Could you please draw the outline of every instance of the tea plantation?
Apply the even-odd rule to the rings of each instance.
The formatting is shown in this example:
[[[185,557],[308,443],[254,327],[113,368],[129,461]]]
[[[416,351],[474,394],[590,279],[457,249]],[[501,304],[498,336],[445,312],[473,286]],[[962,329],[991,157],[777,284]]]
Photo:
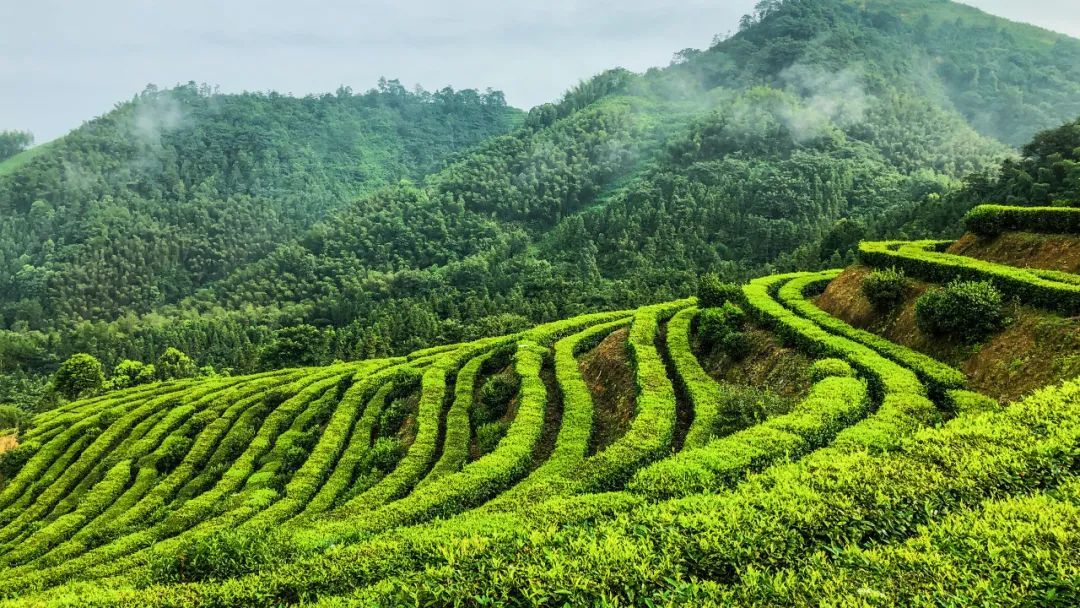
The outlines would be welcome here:
[[[813,385],[789,411],[755,421],[741,414],[737,388],[712,376],[701,356],[696,299],[567,319],[508,336],[418,351],[406,357],[204,380],[155,383],[76,402],[38,416],[20,438],[19,459],[0,489],[0,605],[39,606],[562,606],[791,605],[1080,606],[1080,382],[1066,380],[1007,404],[970,390],[966,373],[821,310],[814,299],[841,271],[781,274],[755,279],[729,295],[741,327],[762,329],[812,360]],[[958,281],[989,282],[1008,302],[1069,315],[1080,313],[1080,276],[948,254],[940,242],[867,242],[860,247],[863,264],[933,284],[937,290]],[[581,357],[622,330],[636,391],[629,425],[612,443],[598,447],[595,380],[583,375]],[[986,207],[971,213],[973,232],[1049,231],[1075,228],[1074,210]]]

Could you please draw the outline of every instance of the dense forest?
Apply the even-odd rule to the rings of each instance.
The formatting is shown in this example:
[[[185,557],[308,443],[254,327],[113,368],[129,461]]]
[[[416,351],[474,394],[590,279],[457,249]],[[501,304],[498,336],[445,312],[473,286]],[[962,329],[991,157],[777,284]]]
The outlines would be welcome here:
[[[945,0],[892,2],[762,1],[736,33],[703,50],[681,50],[668,67],[637,74],[614,68],[521,116],[496,92],[408,92],[393,80],[359,96],[349,91],[300,99],[275,94],[221,95],[195,85],[146,92],[61,139],[0,164],[1,365],[10,399],[19,400],[74,352],[91,353],[109,370],[124,360],[154,362],[171,346],[218,371],[245,372],[299,362],[323,363],[404,352],[427,345],[499,334],[581,312],[625,307],[690,294],[701,270],[736,280],[778,269],[818,267],[850,260],[859,239],[900,233],[913,238],[955,232],[964,210],[1003,189],[1049,198],[1075,175],[1075,151],[1051,136],[1016,153],[1035,133],[1080,115],[1080,41],[998,19]]]

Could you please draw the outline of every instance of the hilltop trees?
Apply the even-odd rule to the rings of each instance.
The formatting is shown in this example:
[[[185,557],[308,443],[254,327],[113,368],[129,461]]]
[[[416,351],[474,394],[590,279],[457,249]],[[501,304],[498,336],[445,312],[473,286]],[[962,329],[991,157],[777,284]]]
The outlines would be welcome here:
[[[34,137],[30,132],[6,130],[8,131],[0,131],[0,162],[19,153],[33,145]]]

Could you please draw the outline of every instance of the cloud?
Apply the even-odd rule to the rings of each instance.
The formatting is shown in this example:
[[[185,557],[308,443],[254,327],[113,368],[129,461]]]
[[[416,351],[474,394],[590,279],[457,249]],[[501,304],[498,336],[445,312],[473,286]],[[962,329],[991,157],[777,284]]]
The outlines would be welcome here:
[[[129,125],[129,130],[133,137],[144,147],[155,148],[160,147],[162,135],[181,128],[187,123],[188,116],[183,107],[171,94],[161,94],[142,99],[137,103]]]
[[[829,72],[819,67],[796,64],[784,70],[779,77],[786,88],[804,98],[804,103],[797,106],[785,106],[778,112],[796,141],[803,142],[819,137],[830,124],[844,128],[862,122],[872,100],[862,84],[862,76],[856,69],[847,68],[838,72]]]

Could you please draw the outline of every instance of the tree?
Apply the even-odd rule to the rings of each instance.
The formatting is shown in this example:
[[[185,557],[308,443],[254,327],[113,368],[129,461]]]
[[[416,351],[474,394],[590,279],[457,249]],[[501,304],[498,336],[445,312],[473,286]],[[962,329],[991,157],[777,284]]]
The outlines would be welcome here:
[[[191,378],[196,376],[198,370],[194,361],[187,355],[178,349],[173,347],[168,347],[158,360],[156,366],[156,375],[159,380],[165,380],[185,378]]]
[[[91,395],[101,390],[105,382],[105,378],[101,362],[91,355],[84,353],[78,353],[71,357],[61,365],[54,377],[54,383],[57,391],[66,398],[73,400],[86,395]]]
[[[113,374],[109,382],[110,389],[121,389],[148,383],[155,379],[156,371],[156,367],[152,364],[145,364],[138,361],[127,359],[118,364],[114,369]]]
[[[28,132],[18,131],[0,131],[0,161],[7,159],[29,148],[34,143],[34,138],[32,134]]]
[[[272,341],[261,352],[259,358],[260,366],[265,369],[272,369],[297,366],[313,366],[323,363],[328,353],[328,337],[316,327],[304,324],[279,329],[275,332]]]

